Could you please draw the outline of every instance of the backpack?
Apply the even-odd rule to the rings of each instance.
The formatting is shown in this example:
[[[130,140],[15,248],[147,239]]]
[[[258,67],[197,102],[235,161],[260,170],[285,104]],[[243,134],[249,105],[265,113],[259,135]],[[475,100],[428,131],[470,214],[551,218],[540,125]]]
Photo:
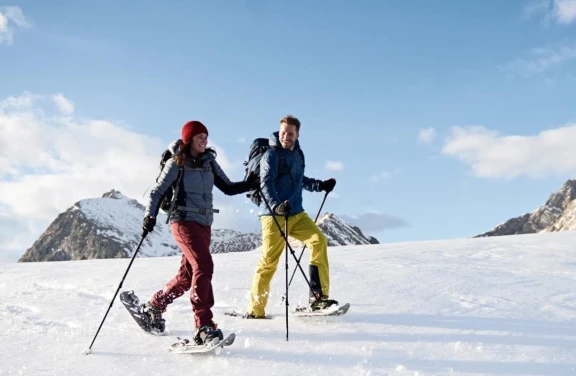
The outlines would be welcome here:
[[[246,180],[251,173],[255,174],[256,176],[260,176],[260,161],[265,152],[272,148],[269,144],[269,138],[257,138],[251,143],[248,158],[242,165],[246,166],[244,180]],[[260,206],[262,202],[260,191],[260,189],[251,189],[246,195],[252,202],[258,206]],[[279,163],[279,170],[277,176],[284,175],[280,170],[280,164],[284,163],[286,170],[288,167],[284,155],[280,154]],[[304,162],[304,155],[301,149],[298,149],[302,159]]]
[[[159,208],[161,210],[168,215],[166,223],[168,223],[177,197],[181,179],[183,175],[184,169],[180,167],[177,179],[169,188],[161,198]],[[160,160],[159,164],[160,172],[156,179],[157,183],[167,161],[174,156],[170,149],[166,149],[163,153]],[[181,144],[181,140],[178,140],[176,146],[178,146]]]

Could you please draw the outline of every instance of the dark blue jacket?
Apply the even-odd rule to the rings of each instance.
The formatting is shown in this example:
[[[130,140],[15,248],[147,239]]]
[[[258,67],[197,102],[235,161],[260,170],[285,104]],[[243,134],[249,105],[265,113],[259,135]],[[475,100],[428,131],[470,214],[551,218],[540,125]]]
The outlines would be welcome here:
[[[298,140],[297,140],[293,151],[283,148],[279,140],[279,132],[274,132],[270,137],[269,144],[271,147],[262,157],[260,164],[260,168],[261,190],[273,211],[278,205],[286,200],[290,202],[291,209],[290,216],[304,211],[303,205],[302,192],[303,189],[313,192],[320,192],[322,181],[315,179],[309,178],[304,175],[305,163]],[[263,207],[265,211],[262,215],[271,215],[264,202]]]

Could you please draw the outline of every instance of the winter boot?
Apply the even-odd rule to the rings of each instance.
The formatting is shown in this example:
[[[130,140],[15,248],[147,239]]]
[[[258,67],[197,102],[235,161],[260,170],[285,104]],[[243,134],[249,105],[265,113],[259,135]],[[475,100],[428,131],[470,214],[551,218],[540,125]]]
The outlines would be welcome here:
[[[316,300],[316,298],[312,297],[310,299],[310,309],[313,311],[321,310],[326,309],[334,305],[338,305],[338,302],[335,300],[329,299],[328,296],[321,296],[320,298]]]
[[[162,316],[163,311],[160,308],[154,307],[149,301],[142,306],[142,311],[144,315],[149,321],[150,326],[152,331],[160,332],[160,333],[164,332],[165,328],[165,321]]]
[[[266,319],[266,316],[258,316],[252,313],[245,313],[242,317],[242,318],[247,319]]]
[[[219,341],[223,340],[224,337],[222,331],[219,329],[217,329],[217,325],[212,321],[210,324],[197,328],[195,332],[194,340],[196,344],[200,346],[208,344],[215,339]]]

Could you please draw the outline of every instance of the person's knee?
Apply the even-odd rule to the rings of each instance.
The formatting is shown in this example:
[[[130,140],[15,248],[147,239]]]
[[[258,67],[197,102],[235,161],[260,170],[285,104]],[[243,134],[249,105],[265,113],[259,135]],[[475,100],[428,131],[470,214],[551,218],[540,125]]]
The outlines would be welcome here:
[[[207,260],[200,263],[198,263],[197,269],[198,269],[196,273],[198,274],[207,275],[212,275],[214,270],[214,264],[212,260]]]
[[[323,248],[327,248],[328,242],[328,240],[326,236],[321,232],[319,232],[319,246]]]
[[[273,263],[266,263],[264,264],[262,263],[258,266],[257,270],[257,274],[261,275],[262,276],[267,276],[275,273],[276,269],[277,269],[277,265]]]
[[[316,251],[321,252],[325,252],[327,248],[328,243],[328,239],[327,238],[322,232],[319,231],[313,235],[310,240],[312,248],[315,248]]]

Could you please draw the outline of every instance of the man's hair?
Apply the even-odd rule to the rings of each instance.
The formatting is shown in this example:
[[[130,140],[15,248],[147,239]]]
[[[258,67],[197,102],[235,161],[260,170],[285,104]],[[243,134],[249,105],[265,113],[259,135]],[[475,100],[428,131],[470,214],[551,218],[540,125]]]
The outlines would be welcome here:
[[[297,132],[299,132],[301,123],[300,122],[297,118],[291,115],[287,115],[280,119],[280,124],[284,123],[295,126],[297,130]]]

